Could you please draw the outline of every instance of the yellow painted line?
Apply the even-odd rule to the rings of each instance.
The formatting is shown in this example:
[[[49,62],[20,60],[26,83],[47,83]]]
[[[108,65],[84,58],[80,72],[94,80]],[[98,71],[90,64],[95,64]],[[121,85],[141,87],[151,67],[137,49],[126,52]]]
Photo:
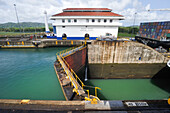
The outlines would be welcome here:
[[[28,104],[30,101],[30,99],[25,99],[21,100],[20,104]]]

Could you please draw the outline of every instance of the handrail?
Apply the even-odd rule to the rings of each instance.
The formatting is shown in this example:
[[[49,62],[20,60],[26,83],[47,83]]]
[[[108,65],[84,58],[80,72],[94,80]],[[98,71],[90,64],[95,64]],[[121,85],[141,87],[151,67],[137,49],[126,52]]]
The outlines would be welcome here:
[[[81,84],[82,89],[84,89],[84,87],[94,88],[95,90],[95,95],[97,98],[97,89],[101,90],[101,88],[97,87],[90,86],[84,85],[84,84],[81,80],[73,70],[69,65],[64,58],[62,58],[64,62],[64,64],[65,62],[68,68],[72,73],[75,77],[77,82],[77,78]],[[86,91],[87,91],[87,90],[86,89]]]
[[[83,87],[94,88],[95,90],[95,95],[97,98],[97,89],[101,90],[101,88],[97,87],[95,87],[86,85]]]
[[[76,47],[69,48],[67,49],[56,53],[56,55],[60,55],[61,57],[65,57],[70,54],[71,54],[76,51],[80,50],[86,47],[86,46],[83,45],[76,48]]]
[[[82,86],[82,89],[85,85],[84,84],[74,71],[71,69],[73,73],[73,75],[77,76],[76,77],[76,81],[78,79]]]
[[[84,91],[83,89],[79,89],[79,87],[77,85],[78,85],[76,82],[77,82],[70,71],[70,69],[66,66],[65,62],[63,61],[60,56],[57,56],[58,59],[61,64],[65,72],[65,71],[71,82],[73,84],[78,94],[79,93],[80,95],[83,93],[84,93],[83,91]],[[81,90],[81,91],[78,91]],[[83,90],[83,91],[82,91]]]
[[[81,80],[73,70],[69,65],[64,58],[62,58],[64,62],[65,62],[67,66],[74,76],[75,76],[76,80],[78,79],[82,86],[82,88],[85,86],[83,82]]]
[[[58,52],[57,51],[56,55],[60,55],[73,49],[75,49],[75,47],[72,47]]]
[[[97,89],[101,90],[102,89],[98,87],[94,87],[85,85],[84,84],[74,71],[66,61],[64,58],[69,55],[74,53],[76,51],[81,50],[87,47],[83,45],[84,46],[76,47],[78,48],[74,47],[70,48],[56,53],[58,59],[59,55],[61,59],[62,57],[63,63],[67,64],[63,66],[66,66],[66,67],[63,67],[65,72],[68,74],[70,73],[68,72],[69,70],[73,76],[74,77],[76,78],[72,78],[72,76],[69,76],[71,83],[72,84],[76,85],[75,86],[75,90],[79,90],[78,89],[78,87],[76,83],[74,83],[74,79],[78,82],[82,83],[81,84],[82,90],[84,87],[88,87],[96,89],[95,90],[95,96],[91,96],[97,99],[97,100],[101,100],[97,97]],[[90,97],[89,90],[85,90],[88,92],[88,98],[85,99],[90,100],[91,100]],[[68,70],[66,68],[67,66],[68,69]],[[77,92],[79,91],[75,91]]]

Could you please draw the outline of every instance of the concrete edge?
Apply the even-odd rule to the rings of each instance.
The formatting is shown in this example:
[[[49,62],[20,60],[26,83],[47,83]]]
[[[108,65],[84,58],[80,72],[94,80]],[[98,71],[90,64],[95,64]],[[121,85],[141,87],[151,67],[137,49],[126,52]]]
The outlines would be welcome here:
[[[64,96],[66,100],[67,102],[68,100],[68,99],[62,86],[60,79],[58,75],[58,73],[56,69],[55,65],[54,63],[54,67],[56,74],[56,75],[60,84],[60,86],[64,95]]]
[[[20,110],[43,110],[48,111],[46,110],[55,111],[94,111],[117,111],[123,111],[123,110],[127,111],[131,111],[150,110],[158,110],[156,111],[163,110],[169,110],[170,112],[170,106],[167,101],[168,100],[131,100],[127,101],[117,100],[104,101],[102,100],[97,102],[99,103],[95,104],[91,104],[91,102],[89,101],[64,101],[46,100],[31,100],[27,103],[25,104],[21,104],[21,100],[7,99],[0,99],[0,110],[2,109],[11,110],[9,109]]]
[[[63,105],[64,107],[64,105],[79,106],[84,106],[85,105],[84,101],[64,101],[50,100],[30,100],[27,104],[27,105],[31,104],[35,104],[38,105],[36,104],[41,105]],[[21,101],[23,100],[19,99],[0,99],[0,104],[21,104]]]

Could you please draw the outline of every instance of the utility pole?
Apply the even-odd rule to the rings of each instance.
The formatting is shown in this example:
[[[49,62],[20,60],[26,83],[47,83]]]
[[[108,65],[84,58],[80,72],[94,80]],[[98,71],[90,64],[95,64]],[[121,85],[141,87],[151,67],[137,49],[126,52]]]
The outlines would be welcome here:
[[[17,13],[16,4],[14,4],[14,6],[16,14],[18,24],[20,32],[21,34],[21,28],[19,22],[18,14]]]

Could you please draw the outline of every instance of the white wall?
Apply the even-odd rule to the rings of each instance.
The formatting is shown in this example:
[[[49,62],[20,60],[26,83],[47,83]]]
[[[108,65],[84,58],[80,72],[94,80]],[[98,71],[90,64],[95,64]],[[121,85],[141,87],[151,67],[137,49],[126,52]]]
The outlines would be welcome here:
[[[92,18],[89,19],[89,22],[86,22],[86,19],[88,18],[78,18],[76,23],[75,21],[74,23],[74,18],[70,18],[69,19],[71,19],[71,22],[68,22],[68,19],[69,18],[64,18],[65,20],[65,22],[63,23],[61,18],[56,18],[54,21],[53,26],[56,26],[57,37],[62,37],[63,32],[64,33],[67,34],[67,37],[84,37],[84,36],[87,32],[90,36],[91,37],[99,37],[101,35],[105,35],[106,33],[110,33],[114,36],[117,37],[118,31],[118,27],[122,25],[123,24],[118,22],[120,21],[116,18],[94,18],[95,20],[95,22],[92,22]],[[101,22],[98,22],[98,19],[101,19]],[[107,19],[107,22],[104,22],[104,19]],[[110,20],[111,19],[114,21],[110,22]],[[61,26],[65,26],[65,28],[63,27]]]
[[[62,26],[58,27],[56,27],[57,31],[57,37],[62,37],[63,32],[64,33],[67,34],[67,37],[84,37],[87,32],[90,36],[91,37],[99,37],[101,35],[105,35],[106,33],[110,33],[114,36],[117,37],[118,29],[118,27],[111,27],[97,26],[91,27],[93,26],[86,26],[88,27],[82,26],[65,26],[65,28],[62,28]]]

